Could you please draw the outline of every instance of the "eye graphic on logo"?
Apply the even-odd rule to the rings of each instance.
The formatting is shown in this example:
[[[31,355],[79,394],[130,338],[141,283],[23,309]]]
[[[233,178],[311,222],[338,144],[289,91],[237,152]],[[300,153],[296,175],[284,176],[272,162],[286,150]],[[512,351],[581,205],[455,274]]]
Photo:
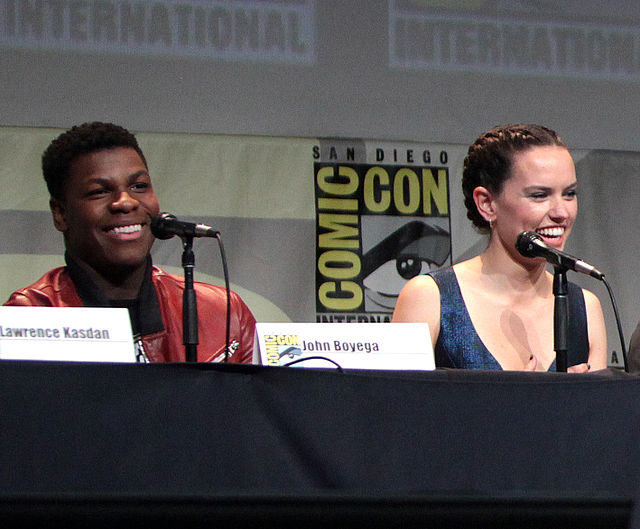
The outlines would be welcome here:
[[[418,275],[425,274],[440,267],[445,264],[450,254],[450,236],[446,230],[419,220],[412,220],[390,234],[364,254],[362,260],[362,276],[369,309],[373,307],[379,310],[392,311],[401,288],[408,280]]]
[[[303,354],[300,348],[296,346],[290,346],[285,349],[279,353],[279,357],[281,358],[285,356],[287,356],[290,358],[294,358],[295,356],[299,356]]]
[[[415,254],[401,254],[396,259],[396,268],[399,275],[404,279],[408,280],[418,275],[426,273],[430,271],[432,266],[438,266],[434,262],[429,259],[421,257]]]

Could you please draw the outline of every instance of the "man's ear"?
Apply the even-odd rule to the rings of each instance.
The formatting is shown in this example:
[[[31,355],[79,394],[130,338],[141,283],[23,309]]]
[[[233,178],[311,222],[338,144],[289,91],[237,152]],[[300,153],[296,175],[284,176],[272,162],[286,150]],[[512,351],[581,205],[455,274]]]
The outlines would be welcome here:
[[[49,203],[50,209],[52,213],[54,227],[59,231],[64,233],[67,229],[66,214],[66,210],[63,201],[55,198],[51,196]]]
[[[487,222],[495,219],[496,215],[495,205],[492,193],[486,188],[478,185],[473,192],[473,198],[479,213]]]

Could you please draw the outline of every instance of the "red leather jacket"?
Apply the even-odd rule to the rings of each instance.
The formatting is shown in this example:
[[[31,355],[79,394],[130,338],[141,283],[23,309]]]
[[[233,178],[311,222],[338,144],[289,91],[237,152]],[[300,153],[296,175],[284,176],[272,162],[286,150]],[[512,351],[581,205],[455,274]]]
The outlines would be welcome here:
[[[183,278],[166,272],[154,266],[151,273],[152,283],[156,293],[164,329],[141,337],[142,344],[146,355],[151,362],[183,362],[185,358],[182,329],[182,308]],[[199,345],[198,343],[198,362],[223,361],[226,335],[226,290],[221,287],[199,282],[194,282],[197,298]],[[18,290],[11,295],[5,305],[23,306],[84,306],[72,280],[65,267],[60,267],[49,271],[41,278],[30,286]],[[231,293],[230,355],[228,361],[238,363],[252,363],[255,320],[248,307],[236,293]]]

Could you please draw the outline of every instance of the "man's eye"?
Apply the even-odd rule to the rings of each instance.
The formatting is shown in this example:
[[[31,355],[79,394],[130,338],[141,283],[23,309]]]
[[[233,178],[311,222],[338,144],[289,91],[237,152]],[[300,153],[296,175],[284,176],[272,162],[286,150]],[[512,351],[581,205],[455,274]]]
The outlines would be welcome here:
[[[132,189],[138,191],[143,191],[149,188],[149,184],[145,182],[138,182],[131,186]]]

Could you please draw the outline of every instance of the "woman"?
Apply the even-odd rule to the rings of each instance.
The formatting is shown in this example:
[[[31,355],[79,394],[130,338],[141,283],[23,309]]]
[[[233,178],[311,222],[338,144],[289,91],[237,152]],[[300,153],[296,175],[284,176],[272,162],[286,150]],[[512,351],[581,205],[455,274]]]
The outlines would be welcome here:
[[[548,246],[562,250],[577,215],[576,176],[574,164],[566,147],[554,131],[541,126],[519,124],[495,127],[479,137],[469,149],[464,164],[462,183],[468,217],[479,230],[490,234],[488,246],[480,255],[445,269],[413,278],[402,289],[393,314],[393,322],[428,322],[438,366],[477,369],[535,370],[555,370],[553,274],[547,271],[545,259],[523,257],[516,248],[517,236],[524,231],[536,231]],[[600,302],[594,294],[569,283],[568,371],[579,372],[606,368],[606,330]]]

